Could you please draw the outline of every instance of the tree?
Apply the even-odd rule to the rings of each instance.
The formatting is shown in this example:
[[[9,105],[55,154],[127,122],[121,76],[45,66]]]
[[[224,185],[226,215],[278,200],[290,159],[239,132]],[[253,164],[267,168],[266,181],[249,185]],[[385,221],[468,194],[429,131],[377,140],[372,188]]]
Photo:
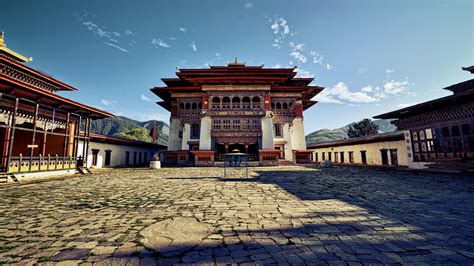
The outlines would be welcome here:
[[[149,135],[149,131],[145,128],[135,128],[127,132],[120,132],[115,134],[114,136],[122,138],[137,140],[141,141],[150,142],[152,141],[152,139]]]
[[[348,130],[347,134],[348,134],[349,138],[362,137],[364,137],[378,134],[378,128],[379,130],[379,126],[369,119],[364,119],[360,121],[351,125]]]

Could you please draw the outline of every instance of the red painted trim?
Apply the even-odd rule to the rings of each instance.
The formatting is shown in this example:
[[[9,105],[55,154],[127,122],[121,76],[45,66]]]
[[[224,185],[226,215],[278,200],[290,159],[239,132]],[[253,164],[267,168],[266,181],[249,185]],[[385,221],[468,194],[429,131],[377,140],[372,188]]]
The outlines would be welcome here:
[[[20,87],[21,88],[14,88],[17,89],[28,89],[40,95],[40,96],[44,96],[58,101],[61,103],[65,103],[81,109],[84,111],[88,111],[93,113],[102,117],[114,117],[114,115],[104,111],[85,105],[68,99],[55,94],[49,92],[45,90],[35,88],[28,84],[21,82],[16,81],[9,78],[4,75],[0,75],[0,81],[3,80],[10,83],[14,84]]]
[[[59,86],[64,88],[65,90],[69,90],[73,91],[77,89],[69,85],[51,77],[44,74],[34,69],[24,65],[16,61],[6,57],[0,55],[0,59],[14,65],[27,71],[34,75],[46,80]]]

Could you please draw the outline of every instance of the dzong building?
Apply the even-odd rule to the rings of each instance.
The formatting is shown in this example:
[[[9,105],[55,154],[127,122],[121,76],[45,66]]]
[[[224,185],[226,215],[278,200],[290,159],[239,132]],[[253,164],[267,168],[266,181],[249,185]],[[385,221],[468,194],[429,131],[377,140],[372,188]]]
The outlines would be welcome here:
[[[311,152],[307,151],[304,130],[303,112],[315,104],[312,98],[322,91],[322,87],[309,85],[314,78],[297,78],[295,68],[265,68],[261,66],[247,66],[236,59],[234,63],[229,63],[225,66],[211,66],[206,69],[177,69],[176,78],[163,78],[162,80],[166,86],[151,89],[161,100],[158,104],[170,112],[170,132],[168,151],[164,153],[164,162],[170,164],[214,165],[215,162],[222,161],[224,154],[237,151],[249,154],[249,160],[260,165],[277,165],[280,161],[301,162],[311,162]]]

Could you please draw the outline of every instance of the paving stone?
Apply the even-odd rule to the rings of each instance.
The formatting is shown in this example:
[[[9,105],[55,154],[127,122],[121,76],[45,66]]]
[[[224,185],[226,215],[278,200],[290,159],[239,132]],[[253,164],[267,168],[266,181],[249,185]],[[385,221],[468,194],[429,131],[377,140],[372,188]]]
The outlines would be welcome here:
[[[250,167],[250,178],[218,179],[222,174],[222,168],[199,168],[195,167],[165,168],[155,171],[147,169],[115,169],[94,174],[29,185],[0,187],[3,202],[0,206],[0,264],[29,264],[48,265],[53,262],[113,265],[169,265],[177,263],[211,264],[215,263],[286,264],[398,264],[453,264],[472,265],[474,261],[474,203],[474,179],[453,175],[339,166],[323,170],[310,166]]]

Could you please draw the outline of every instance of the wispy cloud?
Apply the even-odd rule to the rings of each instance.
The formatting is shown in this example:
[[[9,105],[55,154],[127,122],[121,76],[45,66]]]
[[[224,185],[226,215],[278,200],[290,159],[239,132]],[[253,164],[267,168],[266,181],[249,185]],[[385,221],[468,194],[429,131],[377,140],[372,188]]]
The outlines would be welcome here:
[[[304,64],[305,63],[307,62],[307,57],[302,53],[304,50],[304,44],[295,44],[291,42],[290,45],[290,46],[292,49],[290,53],[288,54],[296,60]]]
[[[80,15],[76,15],[77,20],[89,31],[100,38],[104,40],[104,44],[115,48],[123,52],[128,52],[128,50],[123,47],[122,43],[127,44],[132,47],[136,42],[130,37],[135,34],[130,30],[128,29],[123,32],[107,30],[106,27],[102,26],[95,22],[89,17],[91,17],[89,13],[85,12],[84,14]]]
[[[182,32],[186,32],[186,28],[180,27],[178,30]]]
[[[251,2],[246,2],[244,6],[245,8],[250,9],[254,7],[254,4]]]
[[[167,43],[165,42],[161,39],[159,39],[153,38],[151,42],[151,44],[157,48],[160,47],[167,48],[172,47]]]
[[[140,97],[141,100],[146,102],[150,102],[151,100],[151,99],[143,94],[141,94]]]
[[[301,68],[298,68],[297,71],[297,75],[296,75],[297,77],[306,78],[314,78],[315,76],[314,74],[309,71],[306,70]]]
[[[106,100],[107,99],[103,99],[99,101],[101,102],[100,103],[105,106],[108,106],[114,103],[114,101]]]
[[[324,56],[320,53],[314,50],[309,49],[309,51],[307,51],[305,43],[296,43],[293,41],[291,36],[295,35],[296,33],[293,28],[285,18],[279,16],[275,16],[275,18],[269,20],[274,39],[273,40],[272,46],[278,49],[282,48],[288,38],[289,43],[288,44],[290,49],[287,54],[294,60],[299,63],[304,64],[311,62],[320,66],[327,70],[331,70],[334,66],[324,61]]]
[[[273,19],[270,19],[269,22],[271,23],[270,27],[273,32],[274,36],[274,41],[272,45],[274,47],[280,49],[285,39],[289,36],[293,35],[294,33],[292,32],[290,27],[286,19],[282,17],[277,16]]]
[[[197,47],[194,41],[190,44],[190,45],[193,51],[196,52],[197,51]]]
[[[105,44],[110,46],[116,48],[121,51],[124,52],[128,53],[128,50],[124,48],[114,44],[107,42],[105,42]]]

